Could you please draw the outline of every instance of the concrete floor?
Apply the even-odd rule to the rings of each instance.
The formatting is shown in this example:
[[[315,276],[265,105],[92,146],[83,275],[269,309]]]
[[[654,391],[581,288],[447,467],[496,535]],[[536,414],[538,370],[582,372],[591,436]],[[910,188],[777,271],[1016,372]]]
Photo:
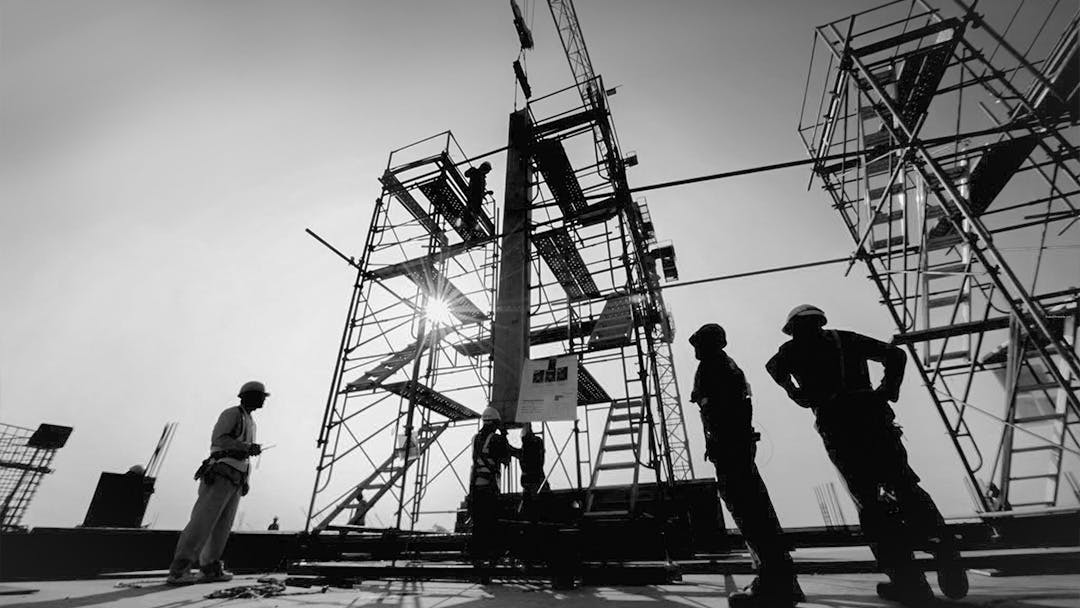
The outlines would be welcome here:
[[[165,586],[160,579],[104,579],[76,581],[7,583],[0,585],[0,606],[23,606],[35,608],[78,608],[96,606],[123,608],[190,608],[205,606],[287,608],[394,606],[411,608],[458,607],[496,608],[511,607],[576,608],[586,606],[602,606],[606,608],[637,608],[647,606],[727,607],[726,594],[751,580],[749,576],[687,575],[682,583],[658,586],[632,587],[591,587],[566,592],[554,591],[545,585],[508,583],[485,586],[460,582],[366,582],[353,589],[306,589],[289,587],[285,595],[259,599],[207,599],[203,596],[215,590],[256,583],[255,576],[240,576],[230,582],[177,588]],[[1011,608],[1051,608],[1080,606],[1080,575],[1019,576],[994,578],[972,574],[972,594],[962,602],[941,602],[941,606]],[[875,597],[874,583],[883,578],[878,575],[804,575],[799,579],[808,597],[805,608],[864,608],[895,605]],[[37,589],[35,593],[24,595],[4,595],[6,591]]]

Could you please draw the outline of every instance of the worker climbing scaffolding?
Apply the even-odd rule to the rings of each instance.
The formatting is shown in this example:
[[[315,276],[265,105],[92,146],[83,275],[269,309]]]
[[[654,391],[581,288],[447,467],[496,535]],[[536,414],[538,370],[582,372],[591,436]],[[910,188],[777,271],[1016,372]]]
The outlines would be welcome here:
[[[487,189],[487,176],[493,168],[489,162],[484,161],[477,167],[471,167],[464,172],[464,176],[468,179],[468,189],[466,203],[467,212],[463,221],[471,229],[475,228],[482,213],[484,198],[492,192]]]

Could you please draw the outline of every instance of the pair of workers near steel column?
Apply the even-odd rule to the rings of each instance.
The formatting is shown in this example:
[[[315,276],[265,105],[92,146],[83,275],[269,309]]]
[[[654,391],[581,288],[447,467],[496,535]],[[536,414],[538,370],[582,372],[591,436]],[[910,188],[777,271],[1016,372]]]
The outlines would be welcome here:
[[[907,357],[899,348],[853,332],[825,329],[825,313],[815,306],[801,305],[790,312],[782,331],[792,337],[765,366],[770,375],[800,407],[811,409],[828,455],[841,474],[858,509],[862,529],[882,570],[891,579],[876,586],[881,597],[912,606],[925,606],[935,597],[914,557],[913,549],[928,550],[936,556],[939,588],[952,599],[966,595],[968,583],[951,536],[938,509],[911,468],[889,402],[897,400]],[[759,571],[749,588],[728,597],[731,607],[793,606],[805,599],[796,578],[788,546],[765,486],[754,461],[758,436],[752,426],[751,391],[742,371],[724,350],[727,345],[726,331],[718,324],[705,324],[689,339],[699,362],[691,398],[700,407],[709,460],[715,463],[719,492],[739,528]],[[876,361],[884,366],[883,380],[876,389],[871,386],[867,362]]]
[[[514,447],[508,442],[499,411],[489,406],[483,411],[481,428],[473,440],[468,502],[468,511],[472,527],[469,552],[475,566],[480,572],[480,582],[487,583],[490,579],[486,568],[497,562],[507,547],[504,532],[499,524],[501,468],[509,465],[511,457],[518,457],[521,467],[522,502],[521,509],[526,518],[534,516],[536,496],[546,487],[543,473],[544,457],[544,439],[534,433],[530,424],[526,422],[522,429],[521,448]]]

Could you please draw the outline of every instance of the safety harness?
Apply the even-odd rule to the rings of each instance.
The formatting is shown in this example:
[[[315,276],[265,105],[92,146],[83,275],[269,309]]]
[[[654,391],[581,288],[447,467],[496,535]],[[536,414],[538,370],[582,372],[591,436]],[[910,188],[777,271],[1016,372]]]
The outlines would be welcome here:
[[[219,450],[211,452],[209,457],[202,462],[194,475],[195,480],[202,480],[211,486],[219,477],[227,480],[239,488],[242,496],[247,494],[249,490],[247,473],[238,470],[219,460],[226,458],[231,458],[244,461],[248,460],[249,454],[242,450]],[[240,405],[236,407],[241,410],[238,425],[228,434],[235,439],[239,439],[245,435],[245,413]]]
[[[474,440],[473,451],[473,462],[471,478],[471,486],[476,487],[493,487],[497,489],[501,473],[500,462],[491,454],[492,446],[492,440],[496,437],[497,430],[493,428],[488,431],[481,430]]]

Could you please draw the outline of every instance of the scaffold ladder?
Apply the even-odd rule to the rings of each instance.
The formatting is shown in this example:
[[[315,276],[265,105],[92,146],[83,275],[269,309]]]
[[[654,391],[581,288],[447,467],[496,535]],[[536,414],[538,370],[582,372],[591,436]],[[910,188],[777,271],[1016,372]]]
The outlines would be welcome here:
[[[385,495],[393,490],[411,464],[434,443],[449,426],[448,422],[421,425],[417,431],[416,449],[411,451],[408,463],[403,459],[401,450],[395,449],[389,457],[377,466],[371,474],[355,486],[343,500],[337,501],[337,506],[325,516],[315,530],[336,529],[340,527],[332,524],[333,520],[347,509],[361,509],[356,515],[363,516]],[[365,497],[363,504],[358,501],[358,497],[364,492],[371,492],[370,497]]]
[[[586,497],[585,514],[591,517],[627,517],[634,513],[636,505],[638,485],[641,465],[639,457],[642,441],[642,431],[644,426],[643,401],[639,398],[615,400],[610,405],[601,438]],[[596,492],[606,472],[631,471],[631,480],[625,505],[618,505],[614,508],[603,510],[597,508]]]

